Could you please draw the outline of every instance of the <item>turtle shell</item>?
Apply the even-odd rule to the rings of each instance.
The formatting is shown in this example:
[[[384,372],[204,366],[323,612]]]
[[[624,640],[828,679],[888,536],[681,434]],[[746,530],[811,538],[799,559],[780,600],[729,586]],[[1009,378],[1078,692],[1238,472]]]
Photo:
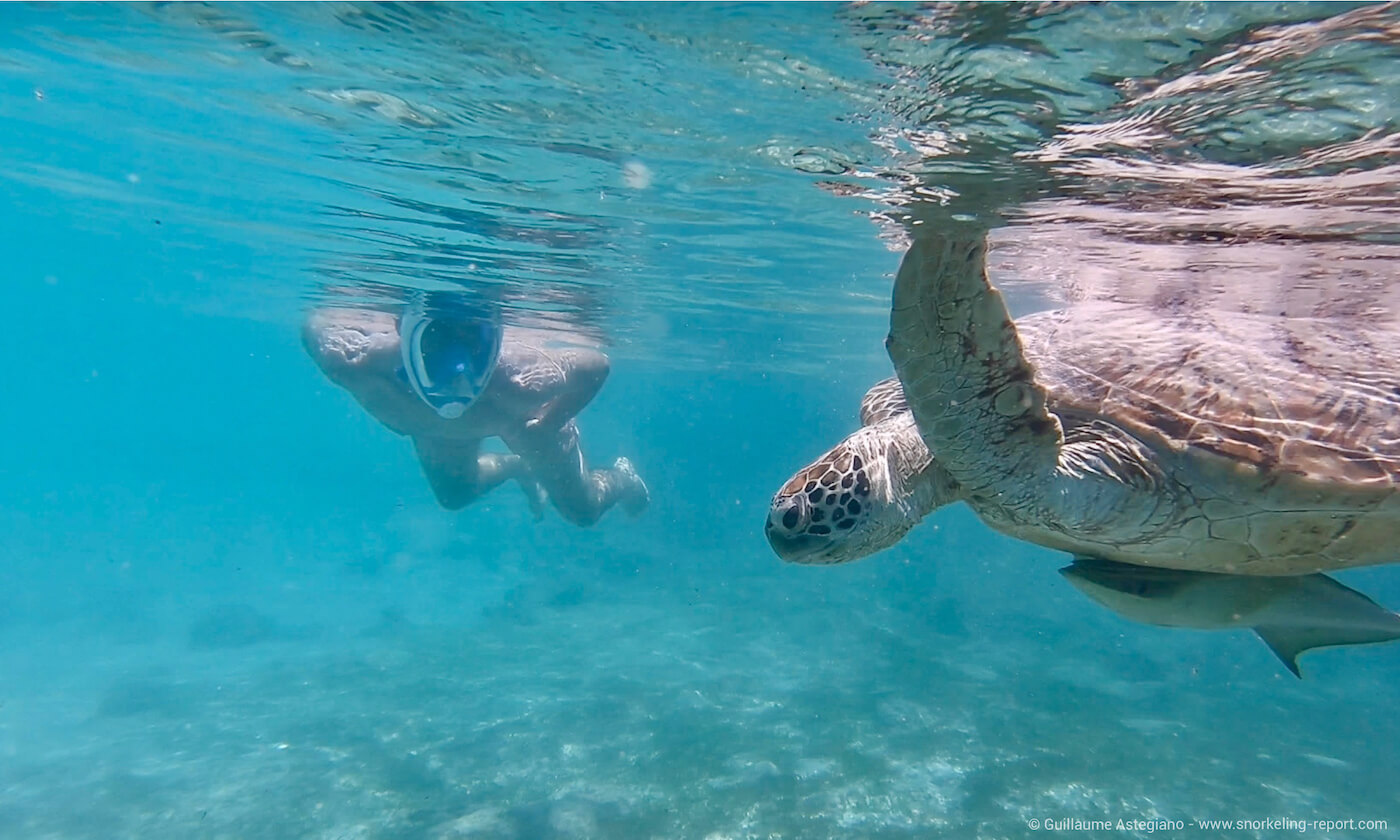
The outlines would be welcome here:
[[[1130,306],[1094,303],[1018,318],[1017,329],[1052,411],[1102,418],[1185,455],[1215,455],[1279,480],[1289,477],[1387,495],[1400,486],[1400,323],[1383,317],[1345,319],[1275,318],[1252,313],[1168,313]]]

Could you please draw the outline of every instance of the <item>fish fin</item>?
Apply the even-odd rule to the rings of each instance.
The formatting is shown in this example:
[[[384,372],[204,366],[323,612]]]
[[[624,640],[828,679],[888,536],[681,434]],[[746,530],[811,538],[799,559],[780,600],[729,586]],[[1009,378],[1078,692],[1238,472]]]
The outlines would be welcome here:
[[[1289,628],[1255,627],[1255,632],[1293,675],[1298,678],[1302,677],[1297,661],[1297,656],[1305,650],[1318,645],[1305,643],[1296,638],[1294,634],[1299,632]]]
[[[1345,590],[1354,596],[1358,622],[1353,626],[1262,625],[1252,628],[1296,677],[1301,677],[1296,657],[1312,648],[1379,643],[1400,639],[1400,617],[1386,610],[1367,597],[1328,579],[1328,583]]]
[[[1316,573],[1300,577],[1307,587],[1305,591],[1312,597],[1321,597],[1324,593],[1332,597],[1350,601],[1353,609],[1364,612],[1370,617],[1378,614],[1386,618],[1400,620],[1400,616],[1391,612],[1366,595],[1341,583],[1327,574]]]

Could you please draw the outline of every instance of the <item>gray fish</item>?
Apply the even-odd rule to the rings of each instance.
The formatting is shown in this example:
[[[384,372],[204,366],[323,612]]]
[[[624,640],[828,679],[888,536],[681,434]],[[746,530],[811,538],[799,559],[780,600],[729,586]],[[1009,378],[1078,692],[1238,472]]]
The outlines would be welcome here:
[[[1384,608],[1366,596],[1321,573],[1286,577],[1234,575],[1135,566],[1094,558],[1079,557],[1060,572],[1081,592],[1124,618],[1144,624],[1201,629],[1252,628],[1295,676],[1301,677],[1296,657],[1311,648],[1383,642],[1400,639],[1400,616]]]

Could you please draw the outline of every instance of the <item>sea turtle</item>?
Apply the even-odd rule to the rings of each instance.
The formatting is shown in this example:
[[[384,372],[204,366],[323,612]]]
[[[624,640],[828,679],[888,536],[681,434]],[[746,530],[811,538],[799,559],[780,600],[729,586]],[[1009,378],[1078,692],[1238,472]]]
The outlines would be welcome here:
[[[798,563],[829,564],[857,559],[894,544],[924,516],[942,505],[961,500],[997,531],[1083,558],[1135,567],[1250,576],[1294,576],[1396,561],[1400,531],[1400,324],[1377,316],[1349,320],[1287,319],[1259,314],[1190,312],[1166,302],[1154,308],[1093,301],[1013,320],[986,273],[986,231],[954,227],[917,239],[903,260],[896,279],[887,347],[898,376],[873,386],[861,402],[861,428],[787,482],[773,498],[766,525],[767,537],[780,558]]]

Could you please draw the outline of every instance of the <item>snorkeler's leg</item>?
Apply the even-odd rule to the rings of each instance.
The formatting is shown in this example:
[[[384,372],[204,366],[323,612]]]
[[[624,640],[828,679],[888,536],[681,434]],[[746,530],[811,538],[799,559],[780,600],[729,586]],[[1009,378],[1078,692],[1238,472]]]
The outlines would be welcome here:
[[[421,437],[414,437],[414,443],[422,469],[440,505],[447,510],[461,509],[510,478],[519,482],[529,501],[532,513],[538,520],[542,515],[543,493],[521,458],[515,454],[479,453],[480,442]]]
[[[650,500],[648,488],[627,459],[619,458],[611,468],[589,470],[582,453],[576,425],[571,421],[558,430],[547,433],[526,433],[506,442],[526,460],[529,470],[546,490],[554,506],[566,520],[584,527],[594,524],[612,505],[621,504],[628,513],[635,516],[644,511]]]

